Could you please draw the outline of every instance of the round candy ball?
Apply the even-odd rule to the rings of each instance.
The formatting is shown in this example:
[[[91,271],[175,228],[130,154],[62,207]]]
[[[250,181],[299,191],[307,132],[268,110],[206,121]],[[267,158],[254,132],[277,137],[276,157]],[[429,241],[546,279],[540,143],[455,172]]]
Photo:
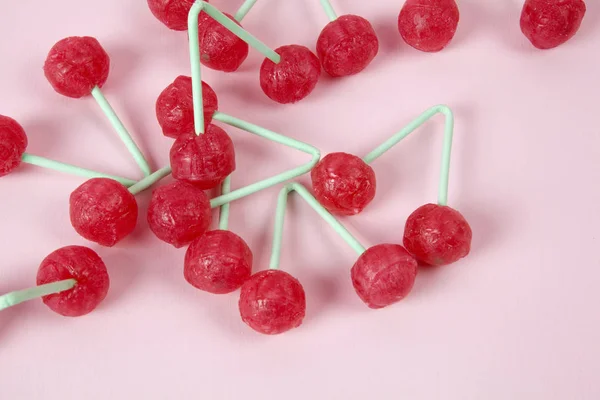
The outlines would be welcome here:
[[[414,48],[426,52],[436,52],[442,50],[453,38],[457,28],[459,20],[459,10],[455,0],[407,0],[401,10],[398,20],[398,28],[401,35],[405,42]]]
[[[113,246],[131,233],[136,225],[138,214],[138,207],[134,196],[121,184],[114,180],[106,178],[92,178],[73,191],[70,197],[70,217],[72,225],[79,234],[86,239],[108,247]]]
[[[566,42],[576,34],[580,27],[582,21],[586,12],[586,6],[583,0],[526,0],[523,7],[520,22],[520,26],[523,33],[537,49],[550,49],[558,46]]]
[[[360,72],[368,66],[378,53],[379,45],[377,36],[369,21],[359,16],[353,15],[344,15],[331,22],[323,29],[318,38],[317,45],[317,54],[325,71],[333,77],[341,77],[355,74]]]
[[[0,177],[7,175],[19,166],[23,155],[28,145],[28,140],[25,131],[18,122],[11,118],[6,116],[0,115]]]
[[[248,280],[251,274],[253,261],[253,254],[244,240],[236,234],[226,230],[213,230],[206,233],[193,241],[188,248],[185,256],[184,267],[184,276],[187,282],[201,290],[216,294],[222,294],[229,293],[241,287],[244,282]]]
[[[106,297],[109,287],[109,276],[105,265],[100,257],[92,250],[86,247],[78,246],[67,246],[53,252],[42,261],[37,274],[37,285],[42,285],[69,279],[74,279],[78,282],[72,289],[45,296],[41,299],[52,311],[64,316],[75,317],[87,314],[94,310]]]
[[[264,334],[279,334],[297,327],[301,324],[306,312],[306,302],[304,289],[298,280],[286,272],[275,270],[265,270],[255,274],[242,285],[239,303],[239,308],[242,320],[254,330]]]
[[[175,138],[184,133],[194,132],[194,117],[192,87],[192,81],[190,77],[184,76],[179,76],[161,92],[156,102],[156,115],[164,135],[168,137]],[[212,88],[204,82],[202,82],[202,97],[203,101],[205,130],[212,120],[212,116],[218,107],[218,102],[216,94]]]
[[[376,192],[376,178],[373,169],[358,157],[347,153],[339,152],[329,154],[319,161],[311,172],[311,179],[315,198],[331,213],[342,215],[354,215],[359,213],[374,199]]]
[[[200,58],[202,65],[212,69],[227,72],[232,72],[237,70],[248,56],[249,48],[248,44],[210,16],[207,15],[204,19],[201,18],[199,30]],[[241,26],[231,15],[225,13],[226,16]]]
[[[413,212],[408,218],[405,227],[403,243],[406,248],[418,261],[431,266],[438,266],[450,264],[468,255],[470,251],[472,232],[468,223],[459,212],[447,206],[442,206],[435,204],[426,204]]]
[[[191,8],[195,2],[195,0],[147,0],[148,5],[153,15],[170,29],[178,31],[184,31],[188,29],[188,15]],[[208,3],[210,1],[204,0]]]
[[[402,246],[393,244],[380,244],[370,248],[362,254],[351,269],[351,276],[353,285],[358,295],[368,307],[375,309],[382,308],[397,302],[407,296],[413,287],[417,273],[418,262]]]
[[[212,217],[209,198],[203,190],[191,184],[181,181],[176,181],[153,191],[147,214],[147,219],[150,229],[159,239],[179,248],[191,242],[206,232],[210,225]]]
[[[233,143],[225,131],[216,125],[210,124],[204,134],[198,135],[190,133],[180,135],[174,143],[170,151],[170,159],[173,177],[179,180],[183,180],[193,184],[202,189],[206,190],[211,189],[222,183],[225,178],[235,170],[235,155]]]
[[[276,64],[269,59],[265,59],[262,64],[260,71],[260,84],[263,91],[270,99],[282,104],[295,103],[309,95],[315,87],[321,74],[321,68],[319,60],[309,49],[303,46],[295,45],[286,45],[275,50],[281,57],[280,63]]]
[[[47,79],[56,92],[71,98],[79,98],[89,95],[95,86],[102,87],[108,78],[110,60],[108,55],[97,40],[92,37],[68,37],[59,41],[51,48],[44,65],[44,72]]]

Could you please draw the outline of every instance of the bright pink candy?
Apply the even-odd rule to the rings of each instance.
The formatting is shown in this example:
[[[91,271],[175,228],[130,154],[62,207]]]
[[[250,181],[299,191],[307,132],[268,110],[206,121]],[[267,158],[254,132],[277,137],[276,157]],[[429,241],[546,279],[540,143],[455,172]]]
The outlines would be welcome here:
[[[94,87],[102,87],[108,78],[110,63],[109,57],[98,41],[92,37],[68,37],[59,41],[51,48],[44,65],[45,76],[56,92],[68,97],[79,98],[89,95]]]
[[[520,25],[522,31],[535,47],[541,49],[548,49],[556,47],[566,42],[576,34],[580,27],[586,11],[586,6],[583,0],[526,0],[521,14]]]
[[[288,273],[278,270],[264,270],[253,275],[242,287],[239,302],[239,309],[243,321],[253,329],[264,334],[278,334],[297,327],[301,324],[306,312],[306,302],[304,290],[300,282]]]
[[[184,277],[191,285],[201,290],[216,294],[222,294],[229,293],[241,287],[244,282],[248,280],[251,274],[253,261],[253,254],[244,240],[237,235],[227,230],[216,230],[207,232],[192,242],[186,251],[184,266]]]
[[[187,133],[194,132],[194,120],[192,86],[192,81],[190,77],[184,76],[178,76],[175,81],[165,88],[159,96],[156,103],[156,114],[159,123],[165,136],[176,138],[183,133]],[[202,82],[202,97],[203,101],[205,130],[212,120],[212,116],[218,107],[218,102],[216,94],[212,88],[204,82]]]
[[[61,315],[71,317],[82,316],[91,312],[103,301],[107,294],[109,287],[109,276],[105,265],[100,257],[92,250],[86,247],[78,246],[69,246],[58,249],[46,257],[39,267],[37,275],[37,285],[41,285],[74,278],[78,282],[72,289],[43,297],[43,302],[52,310]]]
[[[203,65],[209,68],[221,71],[228,72],[236,71],[247,57],[249,50],[248,44],[207,14],[204,18],[201,14],[200,19],[199,33],[200,55],[200,60]],[[241,26],[230,14],[223,13],[228,17]]]
[[[179,248],[191,242],[206,232],[210,225],[212,216],[209,198],[203,190],[191,184],[181,181],[177,181],[154,190],[148,210],[147,219],[150,229],[159,239]]]
[[[195,1],[196,0],[147,0],[148,5],[154,16],[170,29],[178,31],[184,31],[188,29],[188,15],[191,8]]]
[[[11,118],[6,116],[0,115],[0,177],[4,176],[11,172],[19,166],[21,162],[22,156],[25,151],[28,144],[28,140],[25,131],[18,122]]]
[[[114,180],[106,178],[92,178],[73,191],[70,197],[70,217],[72,225],[79,234],[86,239],[104,246],[113,246],[131,233],[137,224],[138,206],[134,196],[121,184]]]
[[[447,206],[442,206],[435,204],[427,204],[420,207],[410,215],[406,222],[403,243],[407,250],[419,261],[427,265],[438,266],[452,263],[468,255],[470,251],[472,232],[468,223],[459,212]]]
[[[170,158],[173,177],[191,183],[204,190],[211,189],[218,185],[235,170],[235,155],[233,143],[225,131],[216,125],[210,124],[204,134],[198,135],[190,133],[180,135],[174,143],[170,151]]]
[[[314,89],[319,79],[321,71],[321,66],[318,58],[307,47],[296,45],[283,46],[275,50],[281,57],[280,63],[276,64],[271,60],[265,59],[262,64],[260,71],[260,84],[263,91],[270,99],[283,104],[294,103],[308,96]]]
[[[320,34],[317,43],[317,54],[322,64],[324,70],[330,75],[334,77],[338,77],[352,75],[360,72],[368,66],[378,53],[379,45],[378,39],[374,30],[369,21],[359,16],[353,15],[343,15],[326,25]]]
[[[399,301],[408,295],[413,287],[417,273],[417,262],[402,246],[393,244],[380,244],[370,248],[361,255],[352,268],[351,275],[353,285],[360,298],[371,308],[376,309],[385,307]]]
[[[426,52],[436,52],[442,50],[452,39],[456,31],[459,20],[459,10],[455,0],[407,0],[401,10],[398,20],[398,28],[401,35],[405,42],[416,49]]]
[[[376,178],[373,169],[358,157],[347,153],[338,152],[329,154],[322,159],[311,171],[312,184],[315,197],[326,209],[333,213],[343,215],[354,215],[360,213],[374,198],[376,191]]]

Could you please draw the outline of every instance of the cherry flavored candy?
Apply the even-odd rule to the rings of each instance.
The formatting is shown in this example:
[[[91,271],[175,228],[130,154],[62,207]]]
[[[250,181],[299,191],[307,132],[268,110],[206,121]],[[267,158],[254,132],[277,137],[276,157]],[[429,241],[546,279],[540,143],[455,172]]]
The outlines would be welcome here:
[[[468,223],[459,212],[447,206],[442,206],[435,204],[427,204],[420,207],[410,215],[406,222],[403,243],[406,248],[418,261],[431,266],[439,266],[453,263],[468,255],[470,251],[472,232]]]
[[[210,124],[204,134],[198,135],[191,133],[182,134],[175,141],[170,151],[170,158],[173,177],[191,183],[204,190],[212,189],[218,185],[235,170],[235,155],[233,143],[225,131],[216,125]]]
[[[304,290],[300,282],[288,273],[278,270],[266,270],[257,273],[250,277],[242,286],[239,302],[239,309],[243,321],[253,329],[264,334],[279,334],[297,327],[301,324],[306,312],[306,302]]]
[[[311,171],[311,179],[315,198],[331,213],[342,215],[354,215],[360,213],[374,198],[376,191],[376,178],[373,169],[358,157],[350,154],[338,152],[329,154],[322,159]]]
[[[401,35],[405,42],[416,49],[426,52],[436,52],[442,50],[452,39],[456,31],[459,20],[459,10],[455,0],[407,0],[401,10],[398,20],[398,28]]]
[[[94,37],[68,37],[59,41],[51,48],[44,65],[45,76],[56,92],[71,98],[79,98],[89,95],[94,87],[102,87],[108,78],[110,62],[109,56]]]
[[[114,180],[106,178],[92,178],[73,191],[70,197],[70,217],[72,225],[79,234],[86,239],[104,246],[113,246],[131,233],[136,225],[138,214],[138,207],[134,196],[121,184]]]
[[[401,300],[409,294],[413,287],[417,272],[417,261],[402,246],[393,244],[380,244],[368,249],[361,255],[352,268],[351,275],[353,285],[360,298],[371,308],[376,309],[385,307]]]
[[[574,36],[580,27],[581,23],[586,12],[586,6],[583,0],[526,0],[521,14],[520,25],[521,29],[524,34],[536,48],[543,49],[548,49],[556,47],[564,43]]]
[[[210,225],[212,216],[209,198],[203,190],[191,184],[181,181],[177,181],[154,190],[148,210],[147,219],[150,229],[159,239],[179,248],[189,243],[206,232]]]
[[[67,246],[59,249],[50,254],[42,261],[37,274],[37,285],[42,285],[69,279],[74,279],[78,282],[72,289],[42,297],[43,302],[53,311],[64,316],[75,317],[87,314],[94,310],[106,297],[109,287],[109,276],[105,265],[100,257],[92,250],[86,247],[78,246]]]
[[[18,122],[11,118],[6,116],[0,115],[0,177],[7,175],[15,169],[21,164],[21,160],[28,144],[28,140],[25,131]]]
[[[353,15],[343,15],[326,25],[320,34],[317,43],[317,54],[322,64],[324,70],[330,75],[334,77],[341,77],[355,74],[360,72],[368,66],[378,53],[379,45],[378,39],[374,30],[369,21],[359,16]]]
[[[191,285],[201,290],[216,294],[222,294],[229,293],[241,287],[243,283],[247,281],[251,274],[253,261],[253,254],[244,240],[237,235],[227,230],[216,230],[207,232],[192,242],[186,251],[184,266],[184,277]]]
[[[188,15],[191,8],[195,2],[195,0],[148,0],[148,5],[153,15],[170,29],[178,31],[184,31],[188,29]],[[210,1],[204,0],[208,3]]]
[[[175,81],[165,88],[159,96],[156,103],[156,115],[164,135],[172,138],[176,138],[183,133],[187,133],[194,132],[194,120],[192,86],[192,81],[190,77],[184,76],[178,76]],[[212,120],[212,116],[218,107],[218,102],[216,94],[210,86],[202,81],[202,95],[204,110],[204,114],[205,130]]]
[[[220,23],[208,15],[204,16],[201,13],[200,18],[199,34],[200,54],[200,60],[203,65],[212,69],[227,72],[232,72],[237,70],[248,56],[249,48],[248,44],[233,33]],[[223,13],[228,17],[241,26],[230,14]]]
[[[260,71],[260,85],[265,94],[271,99],[281,104],[294,103],[303,99],[311,93],[315,87],[319,79],[321,71],[321,66],[318,58],[307,47],[296,45],[288,45],[277,48],[275,52],[279,54],[281,58],[280,63],[276,64],[268,58],[263,61]]]

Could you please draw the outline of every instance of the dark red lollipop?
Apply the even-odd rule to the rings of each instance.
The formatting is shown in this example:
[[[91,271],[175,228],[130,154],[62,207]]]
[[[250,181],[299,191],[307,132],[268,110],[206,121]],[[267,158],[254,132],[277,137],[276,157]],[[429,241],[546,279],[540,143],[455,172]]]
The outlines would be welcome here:
[[[556,47],[566,42],[576,34],[580,27],[582,21],[586,12],[586,6],[583,0],[526,0],[524,4],[520,20],[520,26],[523,33],[537,49],[548,49]]]
[[[187,133],[194,132],[194,121],[192,87],[192,81],[190,77],[184,76],[178,76],[175,81],[165,88],[159,96],[156,103],[156,115],[164,135],[169,137],[176,138],[183,133]],[[210,86],[202,81],[202,97],[203,101],[205,130],[212,120],[212,116],[218,107],[218,102],[216,94]]]
[[[193,241],[188,248],[185,256],[184,271],[184,277],[191,285],[201,290],[216,294],[222,294],[229,293],[239,288],[251,275],[253,260],[253,255],[250,249],[243,239],[230,231],[224,230],[214,230],[206,233]]]
[[[178,31],[184,31],[188,29],[188,15],[191,8],[195,1],[196,0],[147,0],[148,5],[153,15],[170,29]],[[204,0],[208,3],[210,1]]]
[[[471,245],[472,233],[470,226],[463,216],[457,211],[447,206],[442,206],[435,204],[426,204],[413,212],[408,218],[405,227],[403,243],[407,250],[419,261],[428,265],[437,266],[449,264],[459,260],[469,254]]]
[[[79,98],[89,95],[94,87],[102,87],[108,78],[110,62],[109,56],[94,37],[68,37],[59,41],[51,48],[44,65],[45,76],[56,92],[71,98]]]
[[[209,68],[221,71],[228,72],[236,71],[247,57],[249,50],[248,44],[210,16],[201,14],[199,20],[199,30],[200,60],[203,65]],[[241,26],[230,14],[224,13],[229,18]]]
[[[319,36],[317,43],[317,54],[325,71],[330,75],[334,77],[339,77],[351,75],[358,73],[368,66],[378,53],[379,45],[377,36],[369,21],[359,16],[353,15],[344,15],[330,22],[322,31]]]
[[[79,234],[86,239],[108,247],[113,246],[131,233],[136,225],[138,213],[138,207],[134,196],[120,183],[114,180],[106,178],[92,178],[73,191],[70,197],[70,217],[72,225]]]
[[[426,52],[436,52],[442,50],[453,38],[457,28],[459,20],[459,10],[455,0],[407,0],[401,10],[398,19],[398,28],[401,35],[405,42],[416,49]]]
[[[6,116],[0,115],[0,177],[4,176],[11,172],[21,164],[21,160],[28,144],[28,140],[25,131],[18,122],[11,118]]]
[[[68,279],[75,279],[78,283],[71,289],[43,297],[43,302],[53,311],[64,316],[75,317],[87,314],[94,310],[106,297],[109,287],[109,276],[105,265],[100,257],[92,250],[86,247],[78,246],[67,246],[59,249],[50,254],[42,261],[37,274],[37,285],[42,285]]]
[[[306,312],[306,302],[304,289],[298,280],[286,272],[278,270],[264,270],[253,275],[246,281],[242,287],[239,302],[239,308],[242,320],[254,330],[264,334],[279,334],[297,327],[301,324]]]

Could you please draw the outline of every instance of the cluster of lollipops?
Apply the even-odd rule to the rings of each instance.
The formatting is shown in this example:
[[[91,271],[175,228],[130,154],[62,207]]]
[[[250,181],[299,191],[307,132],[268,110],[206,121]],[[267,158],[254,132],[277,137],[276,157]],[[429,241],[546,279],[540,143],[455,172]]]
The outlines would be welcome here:
[[[152,13],[170,29],[188,31],[192,76],[179,76],[157,97],[156,117],[164,135],[175,139],[170,150],[170,164],[154,172],[101,91],[109,75],[110,58],[97,40],[91,37],[68,37],[53,45],[44,64],[44,74],[55,91],[70,98],[93,96],[145,175],[140,181],[118,177],[25,153],[28,141],[23,127],[12,118],[0,115],[0,176],[8,174],[23,162],[91,178],[71,192],[69,204],[71,224],[82,237],[107,248],[118,244],[135,229],[139,213],[135,196],[171,174],[176,181],[154,189],[147,213],[148,225],[157,238],[177,248],[187,246],[183,270],[185,280],[197,289],[216,294],[230,293],[240,288],[239,310],[243,321],[256,331],[267,334],[282,333],[300,325],[306,313],[305,292],[298,279],[279,269],[284,216],[288,194],[296,191],[359,255],[349,274],[356,293],[371,308],[384,308],[406,297],[412,289],[419,265],[441,266],[453,263],[470,254],[472,234],[469,224],[457,210],[447,206],[448,181],[454,121],[451,109],[442,105],[430,108],[362,158],[346,153],[333,153],[321,158],[318,148],[220,112],[217,94],[201,78],[201,65],[226,72],[235,71],[247,56],[250,45],[267,56],[260,69],[260,86],[268,97],[280,103],[293,103],[307,96],[315,86],[323,68],[330,76],[339,77],[359,73],[373,60],[379,48],[376,34],[368,21],[354,14],[337,17],[328,1],[320,0],[331,21],[322,31],[317,41],[317,56],[304,46],[288,45],[273,50],[241,27],[240,22],[257,0],[246,0],[234,16],[222,13],[206,1],[180,0],[147,0]],[[437,204],[423,204],[407,218],[402,244],[379,244],[366,249],[333,215],[351,216],[362,212],[376,195],[376,176],[370,164],[439,112],[446,118]],[[94,310],[107,294],[110,282],[105,264],[93,250],[79,245],[58,249],[43,260],[38,270],[37,286],[0,296],[0,310],[40,296],[49,308],[64,316],[82,316]],[[289,181],[310,171],[312,192],[295,182],[285,184],[280,193],[276,212],[270,268],[253,274],[253,253],[243,239],[228,229],[229,203],[264,189]],[[225,130],[214,124],[215,120],[306,153],[312,158],[305,164],[235,190],[231,191],[231,176],[236,169],[234,143]],[[398,20],[401,35],[411,46],[424,51],[440,51],[453,37],[458,21],[458,8],[453,0],[406,0]],[[552,47],[574,35],[586,9],[582,1],[527,0],[523,12],[522,29],[538,47]],[[210,230],[212,208],[220,207],[219,230]],[[221,195],[210,199],[205,190],[221,187]]]

